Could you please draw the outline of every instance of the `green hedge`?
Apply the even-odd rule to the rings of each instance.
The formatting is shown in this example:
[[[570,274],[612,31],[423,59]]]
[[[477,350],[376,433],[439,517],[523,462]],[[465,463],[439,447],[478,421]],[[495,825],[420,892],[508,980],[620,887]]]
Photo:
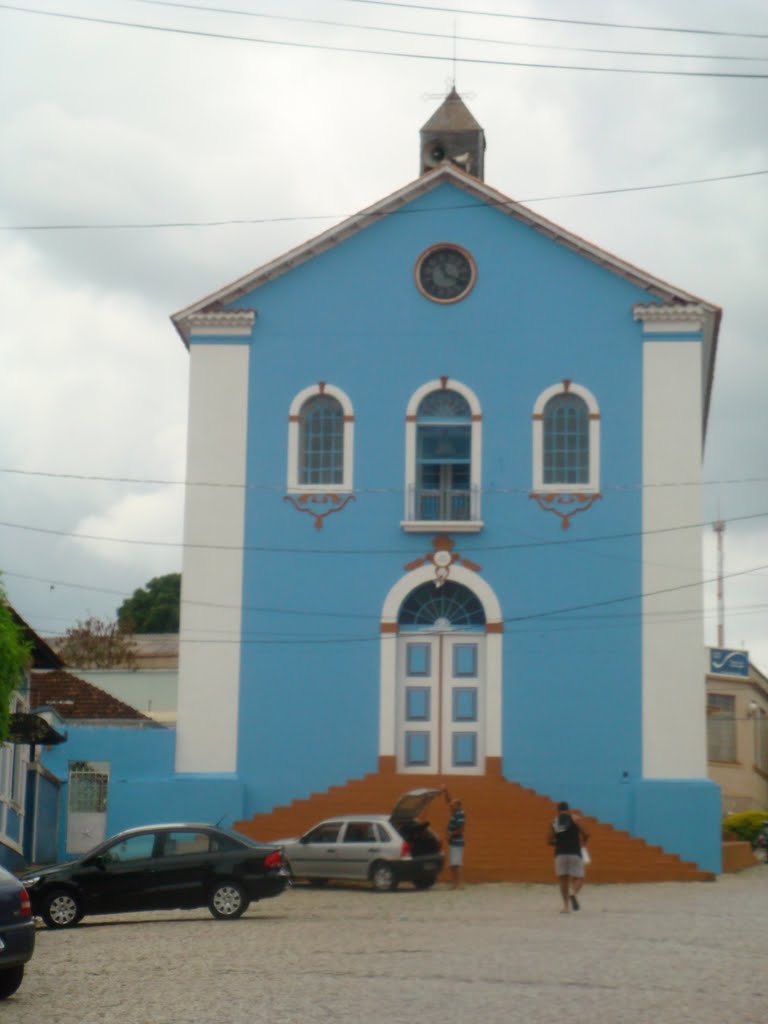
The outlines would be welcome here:
[[[746,811],[727,815],[722,822],[722,829],[724,833],[731,833],[746,841],[753,843],[765,824],[768,823],[768,811]]]

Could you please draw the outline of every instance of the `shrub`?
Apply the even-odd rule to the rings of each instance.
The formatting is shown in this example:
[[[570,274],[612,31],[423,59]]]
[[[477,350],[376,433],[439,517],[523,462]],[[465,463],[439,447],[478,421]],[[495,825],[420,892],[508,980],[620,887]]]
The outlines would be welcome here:
[[[755,840],[765,824],[768,823],[768,811],[746,811],[727,815],[722,822],[723,833],[731,833],[742,839],[754,844]]]

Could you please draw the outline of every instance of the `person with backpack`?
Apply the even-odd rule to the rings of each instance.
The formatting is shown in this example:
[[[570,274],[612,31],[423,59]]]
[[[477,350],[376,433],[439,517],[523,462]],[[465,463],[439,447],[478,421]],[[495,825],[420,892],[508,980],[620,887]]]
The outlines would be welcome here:
[[[548,843],[554,847],[555,870],[563,903],[562,913],[580,910],[578,895],[584,883],[584,862],[582,856],[582,849],[589,837],[580,823],[579,816],[570,811],[569,805],[565,800],[557,804],[558,814],[551,823],[548,835]]]

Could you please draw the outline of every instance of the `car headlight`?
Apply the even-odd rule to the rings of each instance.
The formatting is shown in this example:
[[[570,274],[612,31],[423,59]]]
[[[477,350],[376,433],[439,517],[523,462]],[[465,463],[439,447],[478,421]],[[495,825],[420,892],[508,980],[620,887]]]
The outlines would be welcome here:
[[[33,877],[26,878],[23,882],[23,884],[28,890],[35,887],[41,880],[41,876],[31,876]]]

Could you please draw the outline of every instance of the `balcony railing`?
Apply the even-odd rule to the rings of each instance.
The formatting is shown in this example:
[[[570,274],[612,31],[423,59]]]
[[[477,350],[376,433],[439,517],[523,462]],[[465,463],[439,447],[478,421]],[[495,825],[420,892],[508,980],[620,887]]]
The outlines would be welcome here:
[[[408,488],[406,516],[407,520],[419,522],[455,522],[479,520],[479,491],[477,487],[454,489],[427,489],[412,485]]]

